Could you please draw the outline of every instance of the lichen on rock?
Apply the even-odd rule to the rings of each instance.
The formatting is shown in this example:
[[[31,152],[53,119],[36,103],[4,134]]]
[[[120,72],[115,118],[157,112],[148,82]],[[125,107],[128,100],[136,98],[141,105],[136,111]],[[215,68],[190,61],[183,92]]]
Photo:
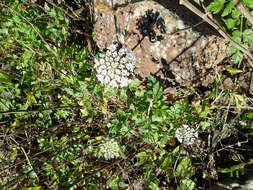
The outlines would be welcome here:
[[[117,1],[99,0],[95,0],[96,23],[94,28],[96,33],[97,44],[100,49],[106,48],[116,41],[122,44],[124,48],[131,49],[136,57],[135,67],[136,65],[135,74],[144,79],[151,75],[155,75],[165,81],[173,81],[178,85],[184,87],[203,85],[208,86],[214,81],[215,75],[214,70],[218,63],[210,58],[219,57],[216,60],[222,61],[226,55],[226,46],[223,39],[213,40],[219,37],[208,36],[207,37],[195,32],[188,26],[175,14],[160,4],[153,1],[143,1],[134,3],[130,3],[126,0]],[[218,40],[221,46],[215,44]],[[103,9],[100,5],[103,4]]]

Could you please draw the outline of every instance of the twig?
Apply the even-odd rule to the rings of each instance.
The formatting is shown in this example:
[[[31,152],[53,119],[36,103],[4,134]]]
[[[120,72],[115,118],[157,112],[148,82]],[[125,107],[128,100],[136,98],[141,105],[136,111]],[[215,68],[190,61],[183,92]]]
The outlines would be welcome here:
[[[28,164],[33,172],[34,172],[36,178],[39,182],[39,180],[38,176],[33,167],[27,154],[26,153],[26,152],[22,146],[20,146],[20,145],[16,140],[11,137],[12,141],[19,147],[25,156],[26,159]]]
[[[60,10],[66,14],[68,16],[74,20],[77,18],[83,21],[86,21],[84,19],[80,18],[78,14],[75,13],[77,12],[75,12],[70,9],[71,10],[73,15],[70,14],[64,9],[59,6],[57,6],[54,2],[50,0],[46,0],[47,3]],[[84,8],[82,8],[78,11],[83,11]]]
[[[248,140],[244,140],[246,141],[239,142],[229,145],[226,146],[221,148],[220,149],[215,151],[216,152],[212,152],[215,154],[223,150],[225,150],[229,148],[231,149],[235,147],[233,146],[238,146],[238,144],[244,144],[248,143]]]
[[[240,0],[235,0],[233,1],[237,9],[241,11],[241,12],[249,22],[253,25],[253,17],[249,11],[249,10],[245,8],[245,7],[241,2]]]
[[[212,106],[212,108],[221,109],[227,109],[228,106],[216,105],[218,106]],[[253,107],[251,106],[245,106],[240,109],[249,110],[253,110]],[[230,106],[231,109],[237,109],[236,106]]]
[[[200,17],[217,30],[220,34],[222,36],[232,44],[238,49],[248,56],[249,60],[249,62],[252,68],[253,68],[253,56],[250,51],[249,51],[242,46],[231,38],[219,25],[219,24],[214,21],[208,17],[208,14],[206,14],[201,11],[193,5],[187,0],[180,0],[180,4],[183,5],[196,14]]]

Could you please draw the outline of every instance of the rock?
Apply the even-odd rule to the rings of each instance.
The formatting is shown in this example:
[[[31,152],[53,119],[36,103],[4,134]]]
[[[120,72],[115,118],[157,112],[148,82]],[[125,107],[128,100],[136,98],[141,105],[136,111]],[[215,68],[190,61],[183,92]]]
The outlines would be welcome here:
[[[205,37],[196,32],[192,31],[178,16],[160,4],[153,1],[143,1],[135,3],[130,3],[126,0],[95,0],[94,4],[96,16],[96,23],[94,29],[96,33],[97,44],[100,49],[106,48],[116,41],[120,42],[125,48],[133,50],[136,58],[136,69],[135,73],[143,79],[151,75],[155,75],[161,79],[168,86],[179,86],[186,87],[207,86],[213,82],[215,78],[215,74],[214,70],[218,65],[227,55],[226,50],[227,46],[224,40],[218,37],[213,36]]]

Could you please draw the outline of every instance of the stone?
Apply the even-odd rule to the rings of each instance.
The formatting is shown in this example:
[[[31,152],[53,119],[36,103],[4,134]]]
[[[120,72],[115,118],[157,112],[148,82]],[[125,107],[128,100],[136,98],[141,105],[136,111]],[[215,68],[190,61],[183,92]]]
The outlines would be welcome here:
[[[215,68],[224,69],[218,65],[227,55],[227,44],[222,38],[215,36],[204,36],[199,33],[194,31],[185,24],[181,18],[161,4],[153,1],[142,1],[134,3],[130,3],[126,0],[94,0],[94,5],[96,18],[96,22],[94,28],[96,35],[97,44],[100,49],[104,49],[111,45],[115,41],[120,42],[124,47],[133,51],[136,58],[136,65],[135,74],[144,79],[151,75],[157,76],[165,86],[180,86],[188,88],[199,86],[209,86],[215,79]]]

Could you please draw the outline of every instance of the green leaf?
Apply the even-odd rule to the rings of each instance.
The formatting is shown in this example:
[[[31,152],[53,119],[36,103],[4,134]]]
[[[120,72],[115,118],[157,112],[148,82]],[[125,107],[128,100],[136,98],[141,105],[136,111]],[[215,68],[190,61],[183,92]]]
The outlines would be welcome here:
[[[113,190],[119,189],[118,188],[120,179],[119,176],[114,176],[107,181],[107,186]]]
[[[126,89],[121,89],[120,91],[120,95],[119,96],[122,101],[127,102],[128,98],[127,91]]]
[[[161,168],[164,170],[170,169],[172,167],[175,160],[175,157],[171,154],[169,154],[164,160],[162,163]]]
[[[236,19],[228,18],[230,19],[226,19],[225,22],[226,25],[228,29],[232,29],[236,26],[237,22],[237,20]]]
[[[238,111],[239,113],[243,107],[246,103],[245,97],[243,95],[234,93],[231,93],[231,97],[233,98],[236,105],[236,107]]]
[[[243,34],[243,40],[246,42],[253,43],[253,30],[251,29],[246,29],[245,31],[244,29],[242,36]]]
[[[180,186],[175,190],[196,190],[197,189],[196,186],[195,182],[190,179],[184,179],[180,181]]]
[[[202,130],[206,130],[207,128],[211,126],[211,123],[203,121],[201,123],[200,121],[200,126]]]
[[[105,88],[104,91],[104,96],[107,97],[116,97],[117,95],[117,93],[115,89],[111,87],[109,87],[109,86]]]
[[[144,173],[144,178],[145,180],[149,180],[155,182],[153,181],[157,181],[157,179],[155,175],[154,174],[155,163],[153,162],[149,163],[145,168]]]
[[[0,82],[5,83],[11,83],[12,77],[9,75],[5,73],[1,72],[0,73]]]
[[[27,102],[28,105],[31,105],[37,102],[35,97],[32,92],[30,92],[26,90],[25,91]]]
[[[153,94],[155,97],[159,95],[160,91],[160,86],[158,82],[154,85],[153,90]]]
[[[234,7],[234,3],[232,1],[230,2],[226,5],[224,10],[223,11],[222,15],[220,16],[224,17],[230,14],[232,11]]]
[[[160,136],[160,139],[157,144],[158,144],[158,146],[162,148],[163,147],[165,147],[167,143],[170,138],[170,135],[166,134],[163,134],[161,138]]]
[[[211,11],[216,14],[216,13],[220,12],[223,8],[224,6],[225,0],[216,0],[212,2],[207,8],[210,12]]]
[[[243,116],[243,118],[252,120],[253,118],[253,112],[246,112]]]
[[[237,51],[231,58],[232,62],[234,63],[238,63],[242,61],[244,56],[243,53],[242,53],[239,51]]]
[[[248,8],[253,9],[253,4],[252,0],[242,0],[245,6],[246,5]]]
[[[180,162],[177,167],[176,169],[176,173],[175,173],[177,177],[180,177],[182,179],[186,178],[190,178],[193,174],[194,175],[193,169],[191,161],[191,159],[187,157],[184,157]]]
[[[218,168],[217,172],[218,171],[220,173],[229,173],[230,175],[230,177],[234,177],[234,173],[235,173],[235,177],[239,178],[240,177],[240,173],[242,174],[244,173],[244,169],[245,165],[237,164],[239,165],[234,165],[228,168]]]
[[[238,50],[235,46],[230,43],[228,49],[229,53],[231,53],[232,54],[237,52]]]
[[[202,108],[201,112],[199,113],[199,117],[204,118],[206,118],[209,113],[211,112],[210,107],[209,105],[204,105]]]
[[[172,152],[172,153],[174,156],[178,154],[180,151],[180,146],[177,146]]]
[[[29,61],[33,55],[33,52],[29,50],[26,50],[23,54],[22,56],[23,64],[26,66]]]
[[[141,152],[137,154],[137,156],[139,159],[139,160],[137,163],[136,162],[134,166],[139,166],[144,164],[147,160],[149,156],[148,155],[146,152]]]
[[[237,42],[241,42],[242,34],[239,30],[235,30],[237,31],[232,32],[232,39]]]
[[[239,19],[240,15],[241,17],[241,12],[239,10],[235,9],[232,11],[232,16],[231,14],[232,18]]]
[[[159,189],[158,185],[152,182],[148,185],[148,190],[159,190]]]
[[[160,123],[164,121],[165,120],[161,117],[156,115],[152,115],[151,120],[153,122],[155,122]]]
[[[243,70],[235,68],[229,67],[225,69],[229,72],[229,73],[234,74],[242,73],[243,71]]]
[[[31,187],[25,188],[22,190],[40,190],[41,188],[41,186],[34,186],[36,187]]]
[[[135,90],[140,86],[141,82],[140,80],[136,79],[135,79],[129,84],[128,88],[132,91]]]

